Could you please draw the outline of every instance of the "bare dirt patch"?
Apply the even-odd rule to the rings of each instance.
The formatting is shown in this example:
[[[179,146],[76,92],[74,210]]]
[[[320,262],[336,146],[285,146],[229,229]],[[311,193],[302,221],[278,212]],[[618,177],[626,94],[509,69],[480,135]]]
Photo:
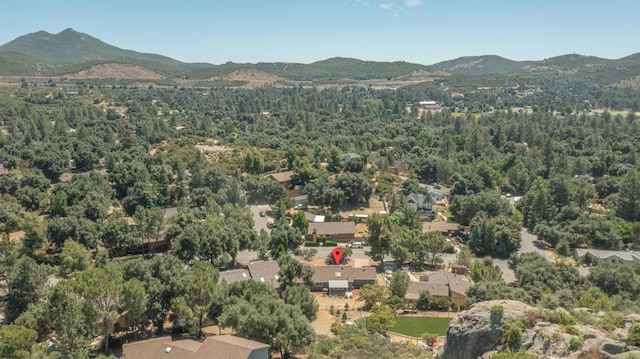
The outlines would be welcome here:
[[[352,298],[338,297],[332,297],[326,296],[321,293],[313,293],[319,306],[318,314],[316,319],[312,324],[312,326],[318,335],[332,335],[331,330],[330,332],[331,326],[334,322],[341,322],[342,313],[347,313],[347,321],[354,321],[362,316],[367,317],[369,313],[359,311],[358,308],[364,304],[357,300],[358,292],[356,289]],[[334,316],[329,312],[332,305],[334,309]],[[348,304],[348,310],[345,312],[345,304]],[[338,315],[338,309],[341,314]]]
[[[9,233],[9,238],[10,242],[18,242],[24,237],[26,233],[23,231],[15,231],[17,232],[13,232]]]
[[[253,69],[241,69],[230,72],[230,73],[210,78],[210,80],[217,81],[239,81],[248,82],[243,87],[255,88],[265,86],[275,86],[285,81],[283,78],[261,71]]]
[[[142,67],[128,64],[112,63],[106,63],[93,66],[75,73],[65,75],[66,77],[73,78],[90,78],[109,79],[113,78],[122,79],[149,79],[153,80],[162,79],[162,75],[146,69]]]
[[[380,211],[384,211],[385,209],[383,202],[378,199],[374,197],[371,197],[368,204],[361,207],[345,206],[339,208],[340,212],[344,217],[348,217],[352,215],[360,214],[364,214],[371,215],[375,213],[380,213]]]

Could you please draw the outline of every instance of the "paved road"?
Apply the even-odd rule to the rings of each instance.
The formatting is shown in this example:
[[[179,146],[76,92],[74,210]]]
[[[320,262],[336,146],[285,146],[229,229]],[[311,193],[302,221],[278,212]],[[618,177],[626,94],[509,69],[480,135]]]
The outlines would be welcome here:
[[[526,228],[523,227],[521,230],[521,246],[517,253],[527,253],[534,252],[538,253],[543,257],[549,261],[554,261],[550,256],[549,251],[545,250],[545,247],[537,240],[537,236],[533,234],[528,232]],[[508,266],[507,260],[501,259],[494,259],[494,264],[498,265],[501,269],[503,274],[503,278],[506,283],[511,283],[516,280],[514,272]]]
[[[263,204],[259,205],[253,205],[249,206],[252,213],[255,226],[255,230],[259,233],[262,228],[268,232],[272,231],[267,227],[267,223],[269,220],[274,221],[273,217],[268,216],[262,217],[258,214],[262,211],[266,212],[268,214],[271,208],[268,204]]]
[[[257,258],[257,252],[249,250],[245,250],[238,253],[237,258],[238,263],[247,263]],[[318,250],[318,253],[313,258],[326,258],[331,252],[335,247],[312,247]],[[370,248],[363,248],[361,249],[352,249],[353,253],[351,258],[358,259],[366,259],[370,258],[364,253]],[[304,249],[304,245],[300,248]]]
[[[521,233],[521,246],[517,253],[523,253],[536,252],[540,254],[549,261],[553,261],[548,252],[537,239],[535,235],[528,232],[526,228],[522,228]],[[267,227],[268,220],[273,220],[270,216],[260,217],[258,212],[263,211],[268,212],[270,209],[269,205],[265,204],[263,205],[254,205],[250,206],[254,219],[256,231],[259,232],[261,228],[270,231]],[[501,259],[494,259],[494,263],[500,267],[502,271],[504,279],[506,283],[511,283],[516,280],[514,272],[508,266],[507,260]],[[253,251],[243,251],[238,254],[237,260],[241,263],[246,263],[253,259],[257,258],[257,253]],[[318,251],[314,258],[324,258],[328,256],[334,247],[315,247]],[[352,249],[353,253],[352,258],[363,259],[369,258],[365,253],[369,248],[362,249]],[[442,257],[444,265],[447,265],[455,262],[456,258],[456,254],[444,254]],[[392,261],[392,257],[386,255],[384,261]]]
[[[547,251],[542,243],[538,241],[536,236],[534,234],[530,233],[524,228],[522,228],[521,233],[521,246],[518,253],[525,253],[536,252],[549,261],[554,262],[550,255],[549,251]]]

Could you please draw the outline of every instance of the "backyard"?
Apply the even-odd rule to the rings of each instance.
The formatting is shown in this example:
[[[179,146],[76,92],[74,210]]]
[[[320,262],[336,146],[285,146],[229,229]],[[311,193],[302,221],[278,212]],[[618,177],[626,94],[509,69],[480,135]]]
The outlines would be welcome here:
[[[390,331],[413,337],[420,337],[426,333],[438,334],[436,335],[441,336],[446,335],[447,329],[452,318],[429,317],[413,316],[395,316],[396,324]]]

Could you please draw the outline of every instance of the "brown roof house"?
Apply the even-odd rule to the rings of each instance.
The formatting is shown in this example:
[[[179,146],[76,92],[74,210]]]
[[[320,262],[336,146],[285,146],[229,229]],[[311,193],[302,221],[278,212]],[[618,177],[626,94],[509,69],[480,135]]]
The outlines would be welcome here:
[[[280,184],[287,190],[289,191],[289,195],[294,196],[300,194],[302,188],[299,186],[300,182],[300,176],[294,171],[283,171],[285,172],[272,173],[269,177]]]
[[[350,221],[348,222],[329,222],[309,223],[306,239],[315,241],[321,236],[327,239],[343,242],[347,242],[355,239],[356,229],[355,222]]]
[[[231,335],[210,336],[202,342],[188,339],[173,341],[171,337],[160,337],[142,341],[124,344],[123,349],[123,355],[120,359],[244,359],[269,359],[269,345]]]
[[[421,276],[419,282],[411,282],[407,291],[406,298],[409,300],[418,300],[421,291],[428,290],[433,297],[444,297],[458,305],[464,304],[466,297],[466,291],[471,285],[470,279],[460,274],[456,274],[442,270],[436,272],[425,276]]]
[[[422,229],[424,233],[435,232],[439,232],[445,235],[450,235],[448,234],[457,235],[460,231],[460,224],[453,222],[438,221],[436,222],[424,222],[422,225]]]
[[[345,292],[360,288],[366,284],[376,284],[377,278],[375,267],[364,267],[356,268],[348,266],[326,265],[328,266],[318,266],[312,267],[314,271],[312,279],[313,284],[310,289],[313,291],[326,291],[331,295],[344,295]]]

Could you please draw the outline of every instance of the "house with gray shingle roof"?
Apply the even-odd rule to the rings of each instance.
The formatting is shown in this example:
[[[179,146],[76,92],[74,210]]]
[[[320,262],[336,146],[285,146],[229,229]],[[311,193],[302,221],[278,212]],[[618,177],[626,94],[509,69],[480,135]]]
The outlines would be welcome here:
[[[434,205],[434,201],[430,194],[410,193],[406,198],[407,208],[411,209],[415,211],[433,211]]]
[[[640,251],[625,251],[605,250],[591,249],[577,248],[573,251],[577,262],[584,263],[592,262],[597,264],[606,262],[610,263],[619,264],[632,265],[637,262],[640,262]]]

